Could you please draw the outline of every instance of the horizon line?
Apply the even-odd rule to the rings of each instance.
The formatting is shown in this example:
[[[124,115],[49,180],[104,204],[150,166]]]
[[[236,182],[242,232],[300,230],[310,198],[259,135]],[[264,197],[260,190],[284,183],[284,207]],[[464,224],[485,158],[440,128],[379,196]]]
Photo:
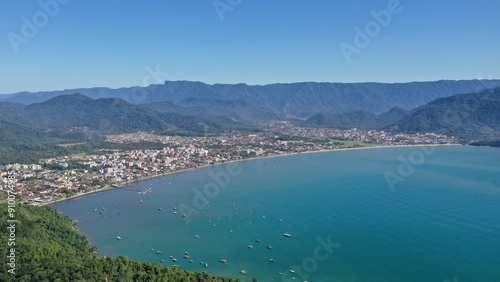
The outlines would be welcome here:
[[[49,90],[27,91],[20,91],[12,93],[0,93],[0,96],[7,95],[15,95],[19,94],[30,93],[59,92],[77,90],[85,89],[89,89],[104,88],[112,90],[124,89],[137,88],[147,88],[153,86],[161,86],[166,84],[169,82],[184,82],[199,83],[211,86],[220,85],[232,85],[261,86],[277,85],[292,84],[313,83],[322,84],[399,84],[422,83],[427,83],[447,81],[457,82],[462,81],[499,81],[500,78],[477,78],[473,79],[450,79],[428,80],[419,80],[400,82],[382,82],[370,81],[348,82],[315,81],[306,81],[284,82],[278,82],[262,84],[250,84],[242,82],[236,83],[209,83],[201,81],[193,80],[165,80],[163,84],[152,84],[145,86],[134,85],[130,86],[111,87],[107,86],[78,87],[72,88]]]

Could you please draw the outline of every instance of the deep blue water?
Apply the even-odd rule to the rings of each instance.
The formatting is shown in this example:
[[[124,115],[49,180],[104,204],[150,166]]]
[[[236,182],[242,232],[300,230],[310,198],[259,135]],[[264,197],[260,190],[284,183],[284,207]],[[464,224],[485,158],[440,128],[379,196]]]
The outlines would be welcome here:
[[[101,255],[126,256],[136,260],[154,262],[170,266],[176,264],[185,269],[244,279],[255,277],[261,281],[491,281],[500,281],[500,149],[456,146],[425,149],[415,147],[372,149],[318,153],[269,158],[211,167],[157,178],[137,183],[135,188],[108,190],[52,205],[77,221],[79,228],[100,251]],[[137,192],[152,187],[152,192],[142,195]],[[185,251],[189,252],[192,263],[182,257]],[[212,178],[214,174],[220,177],[219,183]],[[168,256],[174,256],[178,261],[173,263]],[[241,269],[246,269],[248,274],[240,275]],[[290,233],[292,237],[284,237],[283,233]],[[205,268],[200,262],[208,262]]]

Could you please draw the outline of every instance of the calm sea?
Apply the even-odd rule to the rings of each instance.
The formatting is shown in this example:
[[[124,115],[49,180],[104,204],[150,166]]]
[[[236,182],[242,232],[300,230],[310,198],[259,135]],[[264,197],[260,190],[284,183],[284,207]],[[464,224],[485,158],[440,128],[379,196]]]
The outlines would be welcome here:
[[[254,277],[261,281],[457,281],[500,281],[500,149],[462,146],[435,147],[407,147],[328,152],[269,158],[211,167],[143,181],[130,188],[109,190],[52,205],[77,221],[80,230],[100,251],[100,255],[127,256],[135,260],[148,261],[169,266],[176,264],[184,269],[249,280]],[[150,187],[150,193],[139,194]],[[239,274],[244,268],[248,274]],[[190,258],[183,258],[186,251]]]

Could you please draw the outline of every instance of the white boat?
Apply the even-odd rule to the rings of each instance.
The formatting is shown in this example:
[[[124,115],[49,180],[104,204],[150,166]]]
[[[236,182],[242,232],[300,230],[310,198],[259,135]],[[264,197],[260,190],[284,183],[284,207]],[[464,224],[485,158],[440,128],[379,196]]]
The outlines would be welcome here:
[[[283,236],[286,237],[291,237],[293,236],[289,233],[284,233]]]
[[[122,238],[119,236],[116,237],[117,240],[121,240]]]

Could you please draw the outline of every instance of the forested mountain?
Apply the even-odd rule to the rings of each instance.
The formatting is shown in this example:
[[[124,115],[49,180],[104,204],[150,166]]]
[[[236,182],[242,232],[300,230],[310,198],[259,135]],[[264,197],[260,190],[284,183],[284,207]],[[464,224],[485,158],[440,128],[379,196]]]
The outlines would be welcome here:
[[[0,208],[5,212],[0,213],[0,242],[3,247],[0,251],[0,281],[8,282],[12,281],[187,281],[233,282],[238,280],[212,276],[206,273],[200,273],[184,271],[177,267],[169,268],[157,264],[132,261],[126,257],[110,258],[99,258],[96,248],[91,246],[86,237],[78,233],[75,223],[68,217],[53,208],[19,205],[15,206],[15,245],[7,245],[10,233],[7,212],[7,204],[0,204]],[[10,266],[8,265],[11,248],[15,249],[15,274],[8,273]]]
[[[143,131],[154,131],[159,134],[193,134],[216,133],[223,131],[223,126],[205,118],[182,115],[174,113],[160,113],[143,106],[130,103],[118,98],[92,99],[81,94],[62,95],[41,103],[32,104],[27,106],[16,104],[0,105],[0,119],[37,129],[81,130],[94,131],[104,134]]]
[[[0,121],[0,165],[9,163],[22,161],[30,163],[36,163],[40,158],[50,157],[54,155],[64,155],[68,153],[67,148],[55,145],[59,142],[63,142],[70,143],[74,140],[82,140],[82,136],[74,133],[51,132],[47,132],[30,128],[6,121]]]
[[[410,111],[397,107],[396,107],[387,112],[379,115],[365,111],[356,111],[339,114],[325,113],[316,115],[303,122],[299,122],[300,125],[318,127],[327,127],[341,129],[361,128],[368,129],[377,129],[394,123],[400,120],[407,115]]]
[[[463,136],[477,136],[482,135],[490,137],[500,136],[500,87],[476,93],[457,95],[450,97],[438,99],[432,102],[413,110],[411,114],[407,116],[398,122],[388,127],[391,130],[406,132],[436,132],[450,135]]]
[[[159,112],[168,113],[175,113],[187,115],[200,116],[225,124],[238,124],[250,122],[257,122],[273,120],[277,120],[279,119],[278,115],[260,108],[244,101],[240,100],[232,100],[230,101],[218,100],[210,102],[210,106],[186,106],[186,107],[175,104],[172,102],[159,102],[143,104],[143,105]]]
[[[248,104],[245,108],[255,107],[261,111],[271,113],[281,118],[306,119],[320,113],[331,113],[336,114],[355,111],[366,111],[378,114],[386,112],[395,107],[412,109],[430,102],[436,99],[457,94],[478,92],[484,89],[500,86],[500,80],[470,80],[466,81],[445,81],[398,83],[319,83],[311,82],[280,84],[272,84],[260,86],[241,84],[218,84],[210,85],[199,82],[181,81],[168,81],[161,85],[153,85],[146,87],[136,87],[115,89],[103,88],[95,88],[31,93],[25,92],[9,95],[0,95],[0,101],[27,104],[42,102],[63,94],[81,93],[91,98],[120,98],[132,103],[139,104],[158,102],[171,102],[179,106],[190,108],[200,106],[204,107],[234,111],[232,104],[222,105],[219,101],[242,101]]]

